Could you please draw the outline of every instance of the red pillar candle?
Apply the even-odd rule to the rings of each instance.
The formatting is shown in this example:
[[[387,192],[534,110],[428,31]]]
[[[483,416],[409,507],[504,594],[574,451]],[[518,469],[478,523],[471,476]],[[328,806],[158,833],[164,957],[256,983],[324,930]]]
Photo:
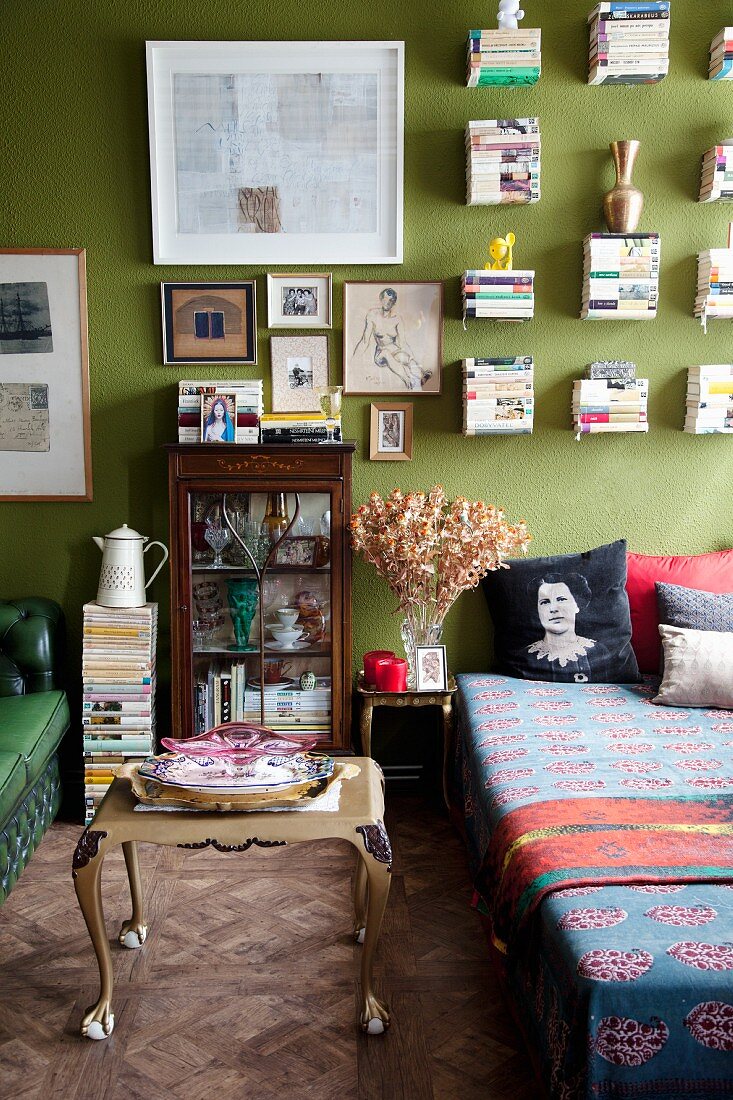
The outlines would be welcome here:
[[[376,674],[375,665],[377,661],[383,658],[391,658],[396,656],[393,651],[378,650],[365,653],[363,659],[364,677],[367,684],[372,685],[376,684]]]
[[[402,692],[407,690],[407,662],[404,658],[391,657],[383,658],[376,661],[376,686],[378,691],[391,692]]]

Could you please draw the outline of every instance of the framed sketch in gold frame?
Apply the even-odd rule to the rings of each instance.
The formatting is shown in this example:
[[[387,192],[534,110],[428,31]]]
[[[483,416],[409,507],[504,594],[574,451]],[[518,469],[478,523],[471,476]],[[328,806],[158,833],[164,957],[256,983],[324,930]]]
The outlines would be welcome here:
[[[344,282],[343,332],[344,394],[349,395],[371,396],[392,395],[440,395],[442,382],[443,286],[441,281],[408,282],[384,281]]]
[[[413,407],[411,403],[387,402],[370,404],[370,460],[402,461],[411,460],[413,440]]]
[[[26,249],[0,248],[0,501],[92,501],[92,477],[85,249]]]

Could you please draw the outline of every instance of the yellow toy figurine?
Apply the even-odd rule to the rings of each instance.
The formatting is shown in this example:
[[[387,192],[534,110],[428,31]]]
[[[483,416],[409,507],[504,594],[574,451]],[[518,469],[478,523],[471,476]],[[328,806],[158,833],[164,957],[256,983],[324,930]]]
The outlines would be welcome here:
[[[484,270],[511,270],[513,267],[513,255],[512,250],[516,240],[515,236],[512,232],[508,232],[505,238],[496,238],[491,241],[489,245],[489,254],[492,262],[485,263]]]

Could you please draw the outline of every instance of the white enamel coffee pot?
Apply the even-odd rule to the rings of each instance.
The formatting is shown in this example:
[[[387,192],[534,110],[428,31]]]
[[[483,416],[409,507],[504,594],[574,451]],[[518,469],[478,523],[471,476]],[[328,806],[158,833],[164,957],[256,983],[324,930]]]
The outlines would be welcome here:
[[[147,538],[124,524],[103,538],[93,535],[93,540],[102,552],[103,558],[97,597],[97,603],[110,607],[138,607],[146,604],[146,590],[168,559],[168,551],[164,544],[155,541],[149,542]],[[158,546],[163,550],[164,556],[148,580],[145,580],[143,555],[153,546]]]

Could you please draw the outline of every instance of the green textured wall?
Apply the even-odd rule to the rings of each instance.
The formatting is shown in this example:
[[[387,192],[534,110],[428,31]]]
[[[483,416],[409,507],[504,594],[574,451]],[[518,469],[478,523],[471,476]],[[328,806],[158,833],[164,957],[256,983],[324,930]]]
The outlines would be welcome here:
[[[258,374],[269,380],[264,274],[262,269],[152,266],[144,45],[145,39],[404,39],[406,43],[405,265],[334,269],[335,326],[330,335],[332,374],[341,375],[341,285],[344,279],[444,279],[446,286],[444,395],[416,399],[413,463],[368,463],[368,399],[346,400],[345,433],[360,443],[355,469],[355,502],[394,486],[425,487],[440,480],[451,493],[476,494],[528,519],[536,553],[561,552],[624,536],[637,551],[702,551],[732,545],[731,442],[724,437],[697,438],[681,433],[687,365],[730,361],[732,327],[714,321],[706,338],[692,315],[698,250],[725,244],[726,207],[696,205],[700,155],[733,130],[733,85],[706,81],[709,42],[730,18],[728,3],[672,0],[671,75],[656,88],[591,88],[586,85],[588,0],[526,0],[526,25],[543,28],[543,75],[535,88],[497,91],[463,87],[467,29],[487,25],[496,3],[324,2],[237,4],[215,0],[166,4],[142,0],[3,4],[0,116],[0,226],[3,245],[87,248],[94,477],[93,504],[0,503],[0,593],[49,595],[64,604],[71,626],[71,662],[77,661],[82,602],[95,595],[100,556],[90,539],[126,521],[150,537],[168,539],[164,443],[176,439],[175,381],[187,371],[161,365],[159,280],[257,277],[260,321]],[[600,226],[600,196],[613,182],[607,143],[628,136],[643,142],[634,181],[647,195],[641,228],[662,233],[661,300],[656,322],[596,323],[579,321],[583,236]],[[518,210],[464,206],[463,130],[467,119],[539,114],[543,139],[541,203]],[[458,360],[463,356],[533,354],[537,365],[535,435],[529,438],[462,439]],[[596,437],[575,443],[569,417],[571,382],[596,357],[631,358],[651,380],[649,436]],[[520,327],[473,321],[465,333],[460,322],[459,273],[483,264],[486,241],[510,228],[517,233],[516,266],[536,268],[536,320]],[[382,582],[357,563],[354,595],[355,651],[398,642],[398,625]],[[454,669],[485,666],[487,621],[481,598],[475,593],[463,596],[449,618],[445,637]],[[158,580],[152,594],[167,608],[166,582]]]

